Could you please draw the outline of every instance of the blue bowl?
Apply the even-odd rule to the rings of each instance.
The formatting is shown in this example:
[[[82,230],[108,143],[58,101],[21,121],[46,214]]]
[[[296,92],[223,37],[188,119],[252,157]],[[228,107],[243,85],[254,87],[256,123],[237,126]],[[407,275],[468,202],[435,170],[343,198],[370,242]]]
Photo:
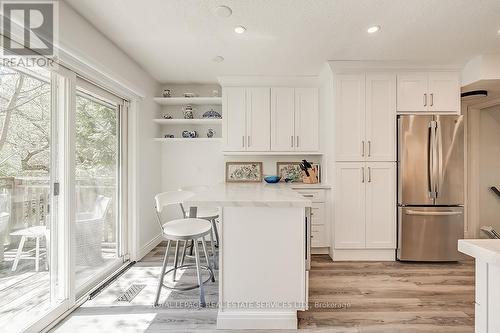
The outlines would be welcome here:
[[[281,177],[277,176],[268,176],[264,177],[264,180],[268,183],[278,183],[280,181]]]

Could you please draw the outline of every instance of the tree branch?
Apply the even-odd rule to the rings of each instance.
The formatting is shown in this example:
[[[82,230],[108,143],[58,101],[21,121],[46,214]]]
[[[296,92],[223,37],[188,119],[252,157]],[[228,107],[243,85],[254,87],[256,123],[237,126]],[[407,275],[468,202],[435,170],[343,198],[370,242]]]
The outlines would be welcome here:
[[[20,73],[16,83],[16,87],[14,92],[8,104],[5,117],[2,128],[2,132],[0,136],[0,151],[2,150],[5,144],[7,138],[9,126],[11,121],[12,115],[13,107],[16,103],[22,87],[24,80],[24,75]]]

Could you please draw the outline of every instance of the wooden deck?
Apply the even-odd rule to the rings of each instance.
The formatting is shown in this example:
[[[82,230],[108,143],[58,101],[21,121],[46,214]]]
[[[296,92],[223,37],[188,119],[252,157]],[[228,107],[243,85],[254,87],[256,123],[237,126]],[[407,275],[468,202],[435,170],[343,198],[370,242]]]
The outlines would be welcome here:
[[[332,262],[328,256],[313,256],[312,270],[310,274],[310,311],[299,312],[299,331],[309,332],[384,333],[403,333],[407,332],[430,333],[470,333],[474,332],[474,261],[457,263],[431,264],[388,262]],[[85,303],[56,328],[53,332],[146,332],[150,333],[171,332],[222,332],[215,330],[217,313],[216,304],[212,303],[212,307],[200,309],[196,306],[198,294],[196,290],[185,293],[173,293],[164,289],[161,300],[164,306],[157,308],[152,307],[161,261],[165,248],[163,243],[126,272],[94,299]],[[130,302],[120,302],[116,299],[133,284],[146,284],[143,290]],[[217,282],[207,286],[207,302],[216,302],[218,297]],[[182,278],[193,279],[194,275],[187,271]]]

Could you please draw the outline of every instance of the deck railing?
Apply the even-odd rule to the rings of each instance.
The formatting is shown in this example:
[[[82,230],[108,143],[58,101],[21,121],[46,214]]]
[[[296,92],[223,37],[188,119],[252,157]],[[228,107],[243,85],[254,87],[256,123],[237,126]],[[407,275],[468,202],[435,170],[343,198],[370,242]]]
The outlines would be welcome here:
[[[49,224],[48,218],[50,213],[50,184],[49,179],[44,177],[30,178],[0,177],[0,213],[5,212],[10,214],[7,230],[4,234],[6,243],[10,243],[9,233],[13,231],[30,227]],[[103,228],[103,242],[110,243],[116,242],[116,193],[115,180],[111,178],[87,179],[77,179],[76,184],[76,201],[79,212],[93,211],[95,199],[98,195],[103,195],[111,198],[110,204]]]

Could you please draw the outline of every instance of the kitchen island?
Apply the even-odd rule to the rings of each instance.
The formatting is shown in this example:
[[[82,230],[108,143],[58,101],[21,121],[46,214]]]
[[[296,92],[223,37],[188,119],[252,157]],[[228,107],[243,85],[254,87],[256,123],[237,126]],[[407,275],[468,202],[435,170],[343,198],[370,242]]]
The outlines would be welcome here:
[[[500,239],[471,239],[469,240],[458,240],[458,250],[476,259],[475,266],[476,266],[475,315],[475,333],[495,333],[500,332]]]
[[[221,184],[211,187],[208,191],[198,193],[184,202],[184,206],[197,207],[219,207],[221,219],[219,230],[221,238],[219,249],[219,304],[217,322],[217,329],[297,329],[297,311],[306,310],[308,298],[308,270],[310,259],[310,201],[288,188],[282,186],[263,184],[243,184]]]

